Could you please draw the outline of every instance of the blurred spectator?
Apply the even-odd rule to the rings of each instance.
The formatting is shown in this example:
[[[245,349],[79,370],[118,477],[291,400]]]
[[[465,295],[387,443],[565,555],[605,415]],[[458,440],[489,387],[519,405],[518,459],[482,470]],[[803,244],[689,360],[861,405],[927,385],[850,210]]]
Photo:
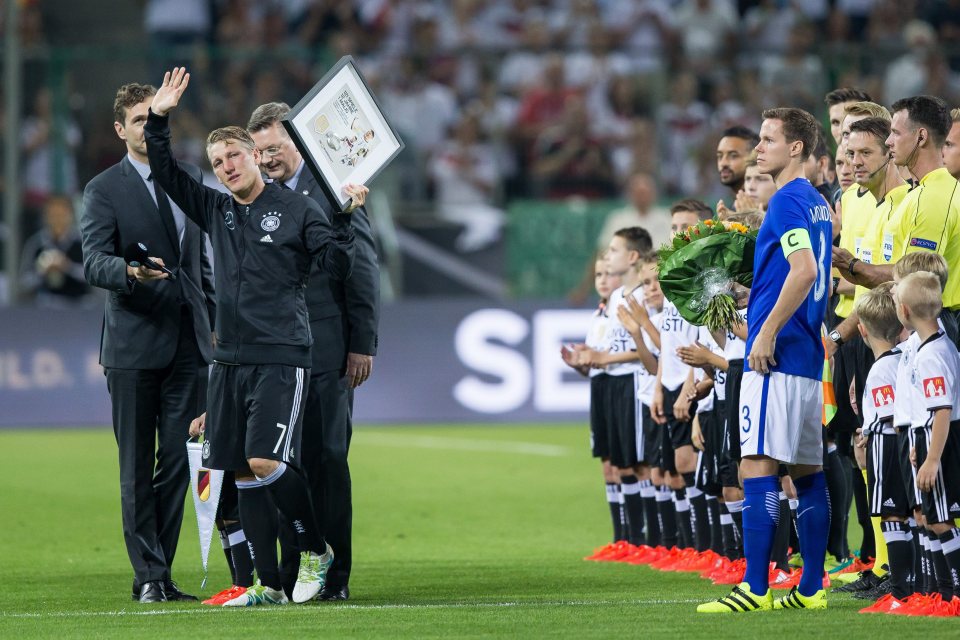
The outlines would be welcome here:
[[[825,89],[825,72],[821,59],[812,52],[814,41],[814,33],[809,24],[799,23],[791,30],[786,53],[780,56],[769,56],[764,58],[761,64],[761,81],[766,90],[778,104],[794,106],[814,112],[820,107]]]
[[[783,51],[788,41],[790,33],[798,19],[798,13],[792,4],[786,4],[776,0],[761,0],[756,5],[747,10],[744,16],[743,27],[743,33],[751,50],[765,54],[778,53]]]
[[[598,139],[592,135],[590,118],[582,97],[574,95],[567,99],[561,121],[543,132],[535,144],[531,173],[537,188],[537,195],[551,199],[578,196],[586,198],[598,198],[611,197],[615,192],[612,168]]]
[[[605,22],[618,43],[629,51],[639,72],[646,73],[662,70],[673,37],[675,26],[670,4],[665,0],[632,0],[634,1],[610,2],[605,5]]]
[[[23,177],[24,201],[27,210],[39,209],[52,192],[75,193],[78,187],[75,153],[81,142],[81,130],[67,112],[53,113],[50,90],[42,89],[35,95],[32,112],[23,121],[20,133],[20,144],[24,159]],[[28,230],[33,231],[38,227],[34,225]]]
[[[199,0],[147,0],[144,15],[144,28],[154,49],[154,60],[159,63],[161,69],[169,69],[174,61],[184,62],[192,57],[192,53],[186,58],[179,56],[178,48],[198,45],[207,42],[212,30],[212,13],[210,3]]]
[[[524,37],[521,49],[513,50],[504,57],[500,68],[499,83],[502,90],[518,96],[533,88],[544,74],[550,71],[544,68],[553,63],[547,63],[547,57],[550,50],[551,38],[547,25],[541,22],[531,22],[526,24],[523,31]]]
[[[565,77],[568,85],[579,90],[592,90],[601,94],[606,88],[607,83],[615,76],[632,75],[633,63],[624,52],[611,50],[611,37],[602,22],[595,21],[587,25],[589,36],[586,46],[572,51],[565,56]]]
[[[637,226],[643,227],[650,233],[654,248],[658,248],[664,243],[669,242],[671,219],[669,209],[656,205],[658,195],[655,180],[647,173],[636,173],[628,180],[625,194],[628,204],[609,213],[597,239],[597,247],[602,250],[608,246],[615,232],[622,228]]]
[[[645,114],[645,108],[635,80],[632,76],[622,75],[611,78],[601,95],[599,90],[592,92],[588,101],[588,108],[593,117],[592,130],[607,150],[612,161],[617,183],[624,184],[632,168],[633,160],[633,150],[631,146],[634,130],[634,123]]]
[[[566,85],[564,59],[558,54],[553,54],[548,59],[542,72],[535,77],[542,83],[528,90],[521,99],[516,124],[516,137],[521,146],[521,154],[528,158],[532,143],[538,139],[546,128],[558,122],[566,107],[567,101],[575,92]]]
[[[663,104],[660,108],[658,116],[661,134],[660,142],[662,157],[662,179],[670,195],[695,193],[699,183],[697,155],[709,131],[711,114],[709,106],[697,99],[697,79],[692,73],[682,72],[675,77],[669,91],[670,101]]]
[[[848,36],[856,40],[862,39],[872,11],[875,4],[875,0],[836,0],[835,5],[837,12],[845,16],[847,20],[848,28]]]
[[[407,144],[409,161],[399,163],[403,195],[414,201],[426,200],[425,177],[426,164],[432,152],[444,142],[448,129],[458,115],[456,97],[450,89],[426,78],[423,59],[402,59],[394,70],[385,71],[379,97],[385,110]]]
[[[684,53],[687,59],[687,64],[696,69],[709,69],[719,61],[718,56],[723,52],[729,51],[727,44],[738,26],[738,18],[732,0],[683,0],[675,12],[675,21],[681,36]]]
[[[434,182],[438,217],[464,226],[464,231],[456,240],[457,249],[464,252],[480,250],[498,240],[505,219],[504,212],[493,205],[500,191],[500,177],[496,155],[493,148],[481,140],[481,117],[478,109],[467,112],[455,127],[452,138],[437,150],[430,164],[430,174]]]
[[[47,199],[44,209],[44,228],[25,241],[20,267],[20,286],[24,294],[33,298],[36,305],[51,308],[63,308],[81,306],[92,301],[91,289],[85,280],[80,236],[75,224],[71,200],[64,196],[54,195]]]
[[[887,66],[884,78],[883,96],[886,104],[891,104],[899,99],[923,93],[928,79],[927,61],[930,54],[934,52],[937,44],[935,31],[929,24],[920,20],[912,20],[903,27],[903,40],[909,50]]]

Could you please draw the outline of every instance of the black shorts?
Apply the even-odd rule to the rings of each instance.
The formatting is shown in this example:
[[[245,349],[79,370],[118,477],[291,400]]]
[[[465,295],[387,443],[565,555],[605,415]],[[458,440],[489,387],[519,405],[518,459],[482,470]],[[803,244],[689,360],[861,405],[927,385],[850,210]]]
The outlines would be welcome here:
[[[725,395],[726,413],[727,446],[724,457],[734,465],[734,476],[736,477],[736,466],[740,463],[741,456],[739,427],[740,423],[740,392],[744,367],[744,361],[739,359],[729,361],[727,371]],[[725,486],[738,486],[737,484]]]
[[[659,441],[657,465],[663,472],[669,472],[676,475],[675,452],[674,447],[671,440],[668,425],[667,424],[657,425],[658,429]]]
[[[606,420],[608,429],[609,455],[611,464],[619,468],[627,468],[636,466],[644,461],[644,439],[642,434],[641,411],[638,410],[637,387],[635,373],[617,376],[609,376],[605,385],[607,389],[606,400]]]
[[[649,407],[640,402],[642,431],[644,443],[643,448],[644,458],[642,462],[655,467],[659,462],[660,436],[660,426],[653,421]]]
[[[673,413],[673,407],[680,394],[681,387],[674,391],[663,388],[664,406],[664,413],[667,419],[667,431],[673,450],[692,445],[692,422],[677,420]],[[690,407],[691,414],[696,413],[696,401]]]
[[[229,365],[214,363],[210,376],[205,433],[206,440],[202,456],[204,467],[234,471],[247,469],[249,458],[265,458],[289,463],[298,466],[296,457],[299,453],[304,406],[309,384],[310,370],[288,365]]]
[[[590,377],[590,446],[593,457],[608,459],[610,455],[608,429],[606,422],[606,389],[609,376],[605,373]]]
[[[696,486],[708,495],[719,496],[722,490],[720,479],[721,456],[725,434],[724,426],[720,416],[723,415],[721,402],[715,399],[714,408],[709,411],[705,411],[698,414],[698,418],[704,441],[704,450],[699,453],[696,471]]]
[[[904,488],[903,475],[900,466],[900,450],[897,434],[874,434],[870,436],[866,450],[867,454],[867,479],[868,497],[872,516],[883,517],[887,516],[907,518],[911,514],[912,506]]]
[[[849,399],[849,386],[851,381],[856,374],[857,352],[857,341],[862,341],[858,335],[845,342],[839,347],[834,357],[834,372],[833,381],[837,406],[837,412],[831,421],[830,430],[839,441],[838,433],[853,433],[860,425],[858,415],[852,410]],[[841,447],[841,455],[847,455]]]
[[[897,448],[899,459],[899,469],[903,487],[908,506],[911,512],[919,506],[918,494],[916,489],[915,480],[915,471],[910,460],[911,439],[908,428],[897,429]]]
[[[937,480],[932,491],[920,491],[918,487],[920,505],[927,524],[953,523],[954,519],[960,517],[960,421],[951,424],[940,462]],[[921,467],[926,459],[932,433],[931,428],[910,428],[911,445],[915,448],[917,469]]]

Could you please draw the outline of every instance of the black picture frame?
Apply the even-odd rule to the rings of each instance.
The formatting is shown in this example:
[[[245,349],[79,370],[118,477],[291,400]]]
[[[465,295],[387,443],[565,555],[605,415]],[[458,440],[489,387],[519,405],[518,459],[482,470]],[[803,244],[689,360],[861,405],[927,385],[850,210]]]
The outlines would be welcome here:
[[[293,141],[313,175],[332,201],[344,208],[351,200],[342,194],[342,186],[347,183],[370,184],[404,148],[405,144],[383,110],[381,104],[358,69],[352,56],[343,56],[291,110],[281,122]]]

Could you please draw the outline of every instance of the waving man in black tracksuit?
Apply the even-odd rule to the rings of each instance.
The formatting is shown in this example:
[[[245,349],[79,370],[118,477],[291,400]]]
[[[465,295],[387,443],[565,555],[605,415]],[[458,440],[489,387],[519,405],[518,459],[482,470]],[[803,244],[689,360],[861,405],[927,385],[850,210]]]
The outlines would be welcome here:
[[[207,468],[235,470],[242,524],[254,551],[254,562],[260,581],[224,606],[244,606],[287,603],[279,576],[276,552],[277,526],[276,509],[296,528],[301,560],[293,601],[306,603],[322,589],[334,554],[321,535],[312,510],[306,482],[297,467],[302,419],[311,363],[311,337],[305,295],[309,271],[315,261],[331,278],[347,278],[353,266],[354,242],[349,215],[334,215],[329,222],[315,202],[299,193],[263,182],[258,165],[259,154],[249,133],[237,126],[214,130],[207,138],[207,154],[217,178],[231,191],[230,195],[196,184],[172,157],[167,113],[177,105],[190,79],[184,68],[168,73],[154,98],[145,128],[149,162],[155,179],[190,218],[209,234],[214,252],[217,296],[215,361],[210,377],[203,463]],[[366,190],[349,191],[356,206],[361,205]]]

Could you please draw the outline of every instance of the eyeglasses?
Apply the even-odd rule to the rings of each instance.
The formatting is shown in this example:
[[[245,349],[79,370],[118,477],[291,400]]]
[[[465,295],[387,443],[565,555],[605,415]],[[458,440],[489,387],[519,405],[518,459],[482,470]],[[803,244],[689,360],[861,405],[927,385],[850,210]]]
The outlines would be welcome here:
[[[274,145],[261,150],[261,152],[265,157],[271,158],[276,156],[283,152],[283,145]]]

